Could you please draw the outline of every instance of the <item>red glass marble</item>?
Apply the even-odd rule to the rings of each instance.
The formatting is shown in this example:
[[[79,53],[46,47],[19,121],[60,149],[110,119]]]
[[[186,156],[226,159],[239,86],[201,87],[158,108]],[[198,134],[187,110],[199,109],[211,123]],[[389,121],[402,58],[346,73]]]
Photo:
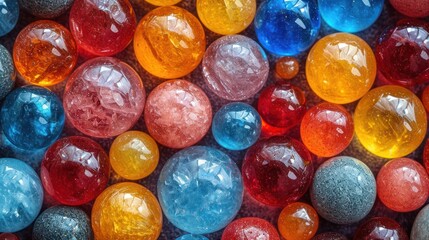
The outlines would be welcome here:
[[[424,167],[416,161],[408,158],[398,158],[388,162],[382,167],[377,176],[377,194],[382,203],[387,207],[398,212],[409,212],[417,209],[424,205],[429,196],[429,177]]]
[[[224,229],[221,240],[246,240],[251,239],[272,240],[280,240],[279,234],[273,225],[267,221],[263,219],[254,217],[247,217],[241,218],[236,220],[232,222]]]
[[[99,144],[89,138],[77,136],[61,138],[48,149],[41,164],[41,177],[42,183],[46,192],[59,202],[66,205],[82,205],[96,198],[106,187],[109,179],[110,167],[107,154]]]
[[[19,240],[19,239],[15,234],[9,233],[3,233],[1,234],[0,235],[0,240]]]
[[[354,236],[354,240],[409,240],[408,236],[405,230],[401,227],[399,223],[392,219],[384,217],[375,217],[368,220],[361,225],[359,227],[356,232]]]
[[[264,204],[274,206],[281,207],[302,197],[309,187],[313,174],[313,165],[311,156],[309,152],[302,143],[294,139],[283,137],[273,137],[268,139],[259,141],[247,150],[242,167],[242,174],[244,186],[250,195],[258,201]]]
[[[426,141],[423,152],[423,163],[426,169],[427,173],[429,173],[429,137]]]
[[[421,96],[421,100],[426,111],[427,112],[429,112],[429,85],[425,87],[423,91]]]
[[[132,40],[137,23],[136,17],[133,9],[128,0],[113,0],[105,1],[83,0],[75,0],[70,13],[69,23],[71,32],[77,44],[79,53],[85,57],[102,56],[110,56],[120,52],[125,49]]]
[[[399,12],[407,16],[412,17],[416,17],[418,18],[425,17],[429,16],[429,1],[425,0],[390,0],[391,5]]]

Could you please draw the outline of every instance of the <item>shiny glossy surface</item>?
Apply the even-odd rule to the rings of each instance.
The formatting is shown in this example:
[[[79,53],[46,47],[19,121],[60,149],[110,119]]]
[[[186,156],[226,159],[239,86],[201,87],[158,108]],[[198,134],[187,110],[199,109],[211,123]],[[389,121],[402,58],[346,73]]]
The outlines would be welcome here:
[[[239,35],[230,35],[219,38],[209,46],[204,56],[202,64],[202,71],[204,79],[210,89],[221,98],[233,101],[243,100],[254,96],[263,86],[267,80],[269,72],[269,63],[266,55],[264,51],[257,42],[245,36]]]
[[[240,218],[234,221],[227,226],[224,230],[222,236],[222,240],[246,240],[250,239],[273,240],[280,240],[279,234],[274,226],[269,222],[263,219],[254,217],[246,217],[244,218]]]
[[[214,148],[202,146],[193,146],[180,151],[171,157],[162,169],[158,182],[157,188],[159,200],[164,213],[171,223],[178,228],[194,234],[204,234],[217,231],[225,227],[229,222],[233,220],[241,206],[243,195],[243,185],[239,170],[236,164],[224,153]]]
[[[4,36],[10,32],[16,25],[18,21],[19,15],[19,9],[18,0],[0,0],[0,36]]]
[[[190,82],[183,80],[170,80],[159,85],[152,91],[148,97],[144,114],[145,123],[151,136],[161,144],[171,148],[182,148],[190,146],[196,143],[204,137],[210,127],[212,118],[212,110],[210,102],[205,93],[196,85]]]
[[[292,57],[282,57],[276,61],[275,67],[275,71],[278,76],[283,79],[287,79],[288,80],[294,78],[299,72],[299,63],[297,59]]]
[[[408,1],[400,0],[390,0],[391,5],[399,12],[407,16],[416,18],[419,17],[425,17],[429,16],[429,1],[425,0],[406,0]]]
[[[411,240],[422,240],[429,239],[429,230],[428,232],[427,227],[429,224],[429,205],[426,205],[423,209],[422,208],[416,217],[413,224],[412,229],[410,236]]]
[[[205,35],[203,27],[197,18],[186,10],[175,6],[168,6],[154,9],[143,17],[139,23],[134,38],[134,49],[137,59],[143,68],[151,74],[161,78],[172,79],[182,77],[193,71],[199,64],[203,57],[206,45]]]
[[[233,0],[197,0],[196,3],[197,12],[200,20],[208,29],[214,32],[222,35],[226,35],[235,34],[240,32],[246,29],[251,23],[255,15],[256,9],[256,0],[243,0],[239,1]]]
[[[182,1],[183,0],[144,0],[147,2],[153,5],[158,6],[167,6],[176,4]]]
[[[0,158],[0,194],[1,198],[0,211],[0,232],[14,232],[19,231],[30,225],[35,220],[41,209],[43,200],[43,189],[39,178],[35,171],[29,166],[20,160],[9,158]]]
[[[159,152],[158,147],[154,139],[146,133],[138,131],[128,131],[118,136],[113,142],[110,148],[110,152],[109,156],[111,165],[114,171],[123,178],[134,180],[140,179],[148,176],[154,171],[158,164],[159,158]]]
[[[377,189],[378,197],[385,206],[397,212],[408,212],[416,210],[424,205],[429,196],[429,177],[424,167],[415,160],[407,158],[401,158],[392,160],[384,165],[379,172],[377,176]]]
[[[354,102],[366,94],[373,84],[376,76],[376,61],[371,48],[365,41],[355,35],[344,33],[334,33],[319,40],[312,48],[308,55],[306,63],[306,76],[309,84],[314,93],[324,100],[332,103],[343,104]]]
[[[313,174],[313,166],[311,156],[303,144],[296,140],[285,137],[275,137],[265,140],[261,140],[247,150],[242,166],[242,171],[243,181],[247,191],[255,199],[263,204],[280,207],[297,200],[304,195],[310,185]]]
[[[421,95],[421,98],[420,98],[423,104],[426,111],[427,112],[429,112],[429,86],[426,86],[423,91]]]
[[[89,138],[77,136],[61,138],[51,146],[47,151],[41,165],[41,177],[44,188],[49,195],[59,202],[66,205],[81,205],[95,199],[104,189],[107,185],[109,179],[110,169],[109,161],[107,155],[99,144]]]
[[[354,240],[409,240],[408,236],[405,230],[401,227],[399,223],[392,219],[384,217],[376,217],[368,220],[362,224],[360,226],[357,230],[354,236]]]
[[[124,182],[110,186],[98,196],[92,209],[91,220],[94,233],[96,239],[109,239],[126,240],[130,239],[141,240],[156,240],[161,232],[163,218],[161,209],[155,196],[147,189],[139,184],[128,182]]]
[[[73,73],[68,80],[63,97],[64,108],[68,119],[73,126],[83,133],[90,136],[101,138],[113,137],[122,133],[129,129],[135,124],[142,114],[145,103],[145,90],[142,82],[139,76],[131,66],[115,58],[106,57],[102,57],[87,61],[77,69]]]
[[[0,43],[0,99],[2,99],[11,91],[13,87],[15,82],[16,74],[14,66],[12,57],[8,50],[2,45]]]
[[[310,240],[316,233],[318,229],[319,225],[319,218],[315,209],[311,206],[305,203],[300,202],[296,202],[288,205],[282,210],[279,216],[278,221],[278,226],[280,233],[285,239],[290,240]]]
[[[65,13],[72,5],[74,1],[75,0],[19,0],[20,7],[26,11],[27,12],[37,17],[42,19],[51,18],[55,18]]]
[[[74,40],[68,29],[55,22],[47,20],[39,20],[28,25],[20,32],[15,41],[13,51],[13,55],[14,63],[18,73],[29,83],[44,86],[50,86],[63,81],[72,71],[76,64],[78,55],[76,45]]]
[[[354,116],[355,132],[361,144],[370,152],[378,156],[386,158],[395,158],[404,156],[415,150],[422,142],[426,133],[427,125],[426,113],[423,105],[419,99],[410,91],[399,86],[388,85],[373,89],[360,100],[355,110]]]
[[[1,234],[0,235],[0,240],[19,240],[19,239],[15,234],[9,233],[3,233]]]
[[[427,172],[429,173],[429,140],[427,139],[424,147],[422,160]]]

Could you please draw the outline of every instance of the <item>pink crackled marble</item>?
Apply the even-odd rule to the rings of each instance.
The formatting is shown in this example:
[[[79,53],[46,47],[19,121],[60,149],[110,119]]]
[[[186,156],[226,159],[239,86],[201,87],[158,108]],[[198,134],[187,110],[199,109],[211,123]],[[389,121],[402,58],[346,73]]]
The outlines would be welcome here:
[[[184,80],[171,80],[163,83],[158,86],[150,93],[148,97],[144,114],[145,123],[151,136],[161,144],[171,148],[184,148],[192,145],[196,143],[204,137],[210,127],[212,119],[212,110],[210,102],[207,96],[199,87],[192,83]]]
[[[125,63],[115,58],[107,57],[101,57],[87,61],[76,70],[69,79],[66,86],[63,99],[63,103],[67,118],[74,127],[83,133],[90,136],[101,138],[106,138],[118,135],[130,129],[136,122],[141,115],[144,109],[146,93],[142,82],[135,70]]]

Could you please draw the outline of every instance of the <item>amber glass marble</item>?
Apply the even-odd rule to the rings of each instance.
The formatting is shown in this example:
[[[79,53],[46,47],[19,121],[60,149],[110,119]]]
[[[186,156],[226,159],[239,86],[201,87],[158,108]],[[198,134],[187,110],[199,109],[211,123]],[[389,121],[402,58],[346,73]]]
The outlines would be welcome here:
[[[153,5],[158,6],[168,6],[176,4],[182,1],[183,0],[144,0],[147,2]]]
[[[305,203],[300,202],[296,202],[288,205],[282,210],[279,216],[278,221],[278,228],[282,237],[288,240],[310,240],[316,233],[318,229],[319,224],[319,220],[318,215],[315,209],[311,206]]]
[[[53,21],[45,20],[39,20],[28,25],[20,32],[16,39],[13,50],[13,56],[15,67],[24,80],[32,84],[43,86],[49,86],[54,85],[64,80],[71,72],[75,66],[78,58],[77,48],[72,36],[68,29]]]
[[[275,65],[275,71],[276,73],[280,78],[288,80],[294,78],[299,72],[299,63],[297,59],[292,57],[283,57],[279,59],[278,59]]]

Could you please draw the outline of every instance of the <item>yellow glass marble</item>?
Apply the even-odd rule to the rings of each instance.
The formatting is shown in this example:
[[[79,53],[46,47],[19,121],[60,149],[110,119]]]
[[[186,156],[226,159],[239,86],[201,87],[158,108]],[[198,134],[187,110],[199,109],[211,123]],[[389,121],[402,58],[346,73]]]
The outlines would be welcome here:
[[[126,182],[122,182],[111,186],[104,190],[97,198],[93,206],[91,218],[92,228],[94,232],[95,240],[106,240],[110,239],[121,240],[156,240],[160,234],[162,227],[162,212],[159,204],[155,196],[146,188],[136,183]]]
[[[198,19],[193,15],[184,9],[174,6],[166,6],[157,8],[145,15],[139,23],[136,30],[134,38],[134,50],[137,58],[142,67],[151,74],[161,78],[172,79],[183,77],[193,71],[200,63],[204,55],[206,43],[204,30]]]
[[[110,157],[110,162],[113,169],[119,176],[131,180],[137,180],[146,177],[152,173],[158,165],[159,157],[159,152],[157,144],[151,136],[143,132],[137,131],[128,131],[118,136],[111,145],[109,157]]]
[[[153,5],[158,6],[168,6],[176,4],[182,1],[183,0],[144,0],[147,2]]]
[[[226,35],[235,34],[240,32],[246,29],[252,22],[254,18],[256,10],[256,0],[197,0],[196,4],[197,10],[198,15],[202,23],[210,30],[214,32],[222,35]]]
[[[354,119],[356,136],[364,147],[370,152],[378,156],[386,158],[398,158],[406,155],[414,151],[421,143],[425,137],[427,126],[427,119],[425,109],[419,98],[410,91],[400,86],[388,85],[373,89],[364,96],[359,102],[355,110]]]
[[[359,99],[368,92],[374,82],[376,75],[376,62],[374,54],[369,45],[362,39],[354,35],[346,33],[337,33],[326,36],[321,39],[314,45],[309,53],[306,64],[306,72],[307,80],[312,90],[322,99],[331,103],[344,104],[353,102]]]

